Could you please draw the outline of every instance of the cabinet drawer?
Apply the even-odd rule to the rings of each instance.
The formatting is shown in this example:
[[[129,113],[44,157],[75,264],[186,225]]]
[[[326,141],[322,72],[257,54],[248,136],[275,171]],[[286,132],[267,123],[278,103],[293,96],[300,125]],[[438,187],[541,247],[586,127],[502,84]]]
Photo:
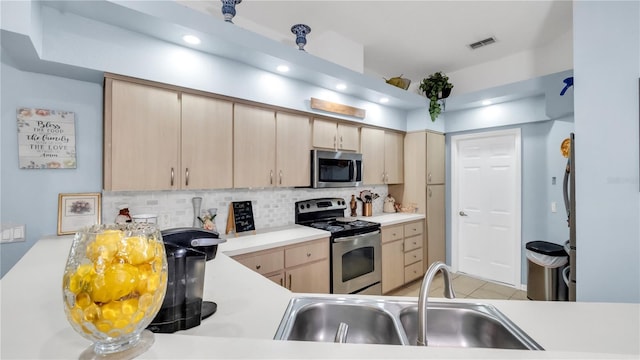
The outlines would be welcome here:
[[[327,258],[329,254],[329,245],[330,243],[329,239],[321,239],[321,240],[305,243],[303,245],[292,247],[285,249],[285,265],[287,268]]]
[[[264,253],[260,253],[253,255],[241,256],[234,259],[249,268],[261,274],[265,274],[279,271],[284,269],[284,253],[283,249],[278,251]]]
[[[419,248],[405,253],[404,256],[404,266],[409,265],[422,260],[423,258],[423,253],[422,248]]]
[[[405,273],[404,277],[405,283],[412,281],[423,276],[423,263],[424,262],[420,261],[405,267]]]
[[[403,225],[397,225],[393,226],[383,227],[381,230],[381,242],[384,243],[400,239],[402,239],[404,235],[403,230]]]
[[[413,237],[409,237],[404,240],[404,251],[407,252],[420,248],[422,248],[422,236],[411,236]]]
[[[404,233],[406,237],[422,234],[424,230],[424,222],[422,221],[417,221],[419,222],[415,222],[404,225]]]

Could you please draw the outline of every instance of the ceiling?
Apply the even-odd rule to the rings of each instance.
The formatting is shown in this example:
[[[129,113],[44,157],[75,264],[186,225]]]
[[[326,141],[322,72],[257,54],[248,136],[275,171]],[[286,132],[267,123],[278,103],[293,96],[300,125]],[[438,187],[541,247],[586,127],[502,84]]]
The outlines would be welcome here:
[[[393,1],[310,1],[306,0],[290,1],[245,0],[236,6],[237,14],[233,21],[235,25],[294,47],[295,36],[289,31],[292,24],[303,23],[309,25],[313,31],[307,36],[308,46],[312,44],[314,36],[321,36],[324,32],[332,31],[362,46],[364,50],[364,73],[371,76],[387,78],[403,74],[416,84],[429,74],[438,71],[448,73],[524,51],[544,46],[558,37],[572,30],[572,2],[567,0],[543,1]],[[175,0],[179,3],[222,20],[220,0]],[[491,36],[496,37],[496,43],[472,51],[468,45]]]

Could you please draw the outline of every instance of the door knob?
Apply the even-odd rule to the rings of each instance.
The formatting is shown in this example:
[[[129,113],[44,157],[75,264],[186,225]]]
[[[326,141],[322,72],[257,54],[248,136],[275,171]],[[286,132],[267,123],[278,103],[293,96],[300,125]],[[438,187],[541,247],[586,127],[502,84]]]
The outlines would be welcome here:
[[[464,211],[460,211],[459,214],[461,216],[468,216]]]

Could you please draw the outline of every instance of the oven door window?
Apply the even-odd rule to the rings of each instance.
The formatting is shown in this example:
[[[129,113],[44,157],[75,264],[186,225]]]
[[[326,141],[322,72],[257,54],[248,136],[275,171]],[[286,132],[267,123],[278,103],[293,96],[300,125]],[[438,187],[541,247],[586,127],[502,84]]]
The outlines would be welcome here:
[[[344,283],[359,277],[374,272],[374,247],[362,247],[350,251],[342,255],[342,282]]]
[[[318,181],[323,182],[351,182],[354,176],[353,162],[349,160],[333,159],[324,159],[320,158],[319,161],[319,177]]]

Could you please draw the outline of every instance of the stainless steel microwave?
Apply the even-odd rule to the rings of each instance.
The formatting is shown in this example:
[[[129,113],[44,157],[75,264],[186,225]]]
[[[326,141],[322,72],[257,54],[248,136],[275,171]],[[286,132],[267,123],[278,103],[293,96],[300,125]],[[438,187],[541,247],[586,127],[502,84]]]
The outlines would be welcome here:
[[[348,187],[360,186],[362,183],[362,171],[363,167],[362,158],[362,154],[356,153],[336,151],[311,150],[311,182],[313,188]]]

